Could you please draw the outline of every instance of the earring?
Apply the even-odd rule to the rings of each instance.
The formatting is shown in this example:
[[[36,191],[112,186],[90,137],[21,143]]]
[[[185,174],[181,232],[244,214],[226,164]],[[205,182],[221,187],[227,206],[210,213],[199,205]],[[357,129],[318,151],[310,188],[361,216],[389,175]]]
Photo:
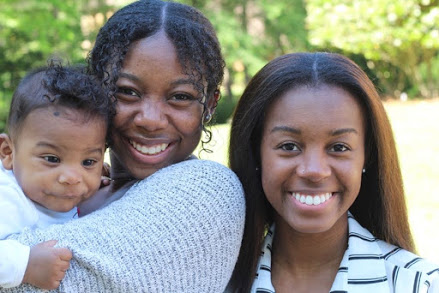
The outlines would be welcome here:
[[[362,170],[363,175],[365,172],[366,174],[366,169],[364,167]]]
[[[212,115],[209,111],[205,116],[204,120],[204,124],[205,122],[206,124],[210,122],[212,118]]]
[[[214,92],[214,98],[215,102],[213,108],[216,108],[219,100],[220,100],[221,96],[221,93],[219,89],[216,89]]]

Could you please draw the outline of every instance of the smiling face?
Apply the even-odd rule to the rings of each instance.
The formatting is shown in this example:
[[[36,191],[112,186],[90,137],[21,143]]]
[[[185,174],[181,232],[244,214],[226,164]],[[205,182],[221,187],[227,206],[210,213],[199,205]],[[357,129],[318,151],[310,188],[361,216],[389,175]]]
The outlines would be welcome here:
[[[3,160],[6,169],[12,169],[20,186],[28,198],[49,209],[60,212],[65,212],[70,210],[97,191],[100,185],[105,148],[106,124],[102,118],[92,118],[85,123],[83,114],[77,111],[58,106],[34,110],[28,115],[16,137],[9,143],[12,151],[10,160]]]
[[[317,88],[301,87],[288,91],[272,104],[266,115],[261,145],[262,184],[266,196],[276,213],[276,222],[282,221],[294,230],[303,233],[316,233],[328,231],[345,215],[359,193],[365,154],[365,124],[361,106],[347,91],[337,87],[323,85]]]
[[[175,49],[164,33],[160,32],[155,35],[138,41],[132,44],[122,66],[117,83],[119,89],[116,95],[117,101],[117,111],[114,122],[112,153],[112,166],[113,170],[121,167],[132,176],[138,179],[142,179],[150,175],[159,169],[187,158],[193,151],[198,144],[201,136],[203,106],[200,102],[200,96],[189,76],[184,74],[177,57]]]

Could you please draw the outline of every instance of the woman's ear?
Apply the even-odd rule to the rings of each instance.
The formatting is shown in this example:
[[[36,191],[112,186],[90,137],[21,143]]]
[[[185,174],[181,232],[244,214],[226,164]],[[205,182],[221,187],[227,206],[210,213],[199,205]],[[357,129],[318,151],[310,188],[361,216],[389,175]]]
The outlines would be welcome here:
[[[13,146],[12,141],[8,135],[4,133],[0,134],[0,159],[2,162],[4,168],[8,170],[12,170],[13,166]]]
[[[213,94],[213,96],[207,103],[207,110],[205,114],[204,121],[205,124],[210,122],[214,114],[219,101],[221,97],[221,94],[219,89],[216,89]]]

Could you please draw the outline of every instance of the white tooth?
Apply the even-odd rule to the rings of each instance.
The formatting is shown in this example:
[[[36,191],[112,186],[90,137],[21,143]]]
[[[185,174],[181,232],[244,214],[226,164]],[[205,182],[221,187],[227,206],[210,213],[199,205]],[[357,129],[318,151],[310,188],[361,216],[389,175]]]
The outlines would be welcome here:
[[[326,200],[328,200],[331,196],[331,194],[330,193],[326,193],[325,198],[326,196]]]
[[[321,195],[320,198],[320,202],[323,203],[327,200],[326,199],[325,195]]]
[[[300,197],[300,201],[301,203],[305,203],[306,199],[304,195],[303,195],[301,196]]]
[[[313,205],[319,205],[321,203],[320,198],[320,196],[314,196],[313,199]]]
[[[133,141],[130,141],[130,142],[134,147],[136,149],[140,152],[151,155],[159,153],[164,150],[168,147],[168,144],[163,143],[163,144],[158,145],[150,147],[144,146]]]
[[[295,198],[299,201],[300,201],[300,194],[298,193],[294,193]]]
[[[304,202],[308,205],[312,205],[313,203],[313,198],[309,195],[307,195],[306,198],[306,202]]]

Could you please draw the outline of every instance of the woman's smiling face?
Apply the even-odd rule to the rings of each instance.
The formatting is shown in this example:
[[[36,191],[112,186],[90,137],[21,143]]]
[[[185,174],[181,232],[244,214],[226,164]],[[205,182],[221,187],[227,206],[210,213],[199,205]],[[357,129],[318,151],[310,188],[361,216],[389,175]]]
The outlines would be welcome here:
[[[114,120],[112,136],[113,141],[112,150],[112,162],[120,165],[134,177],[141,180],[159,169],[183,160],[191,154],[198,144],[201,136],[203,106],[200,102],[201,95],[188,75],[184,74],[176,54],[174,46],[162,31],[152,36],[140,40],[132,44],[126,56],[117,81],[118,91],[116,95],[117,101],[117,112]]]
[[[261,145],[262,184],[266,196],[276,213],[275,219],[283,221],[295,231],[303,233],[317,233],[327,231],[347,212],[359,193],[365,157],[365,124],[362,109],[358,102],[346,91],[334,86],[321,85],[315,88],[303,86],[286,92],[271,105],[266,114]]]

